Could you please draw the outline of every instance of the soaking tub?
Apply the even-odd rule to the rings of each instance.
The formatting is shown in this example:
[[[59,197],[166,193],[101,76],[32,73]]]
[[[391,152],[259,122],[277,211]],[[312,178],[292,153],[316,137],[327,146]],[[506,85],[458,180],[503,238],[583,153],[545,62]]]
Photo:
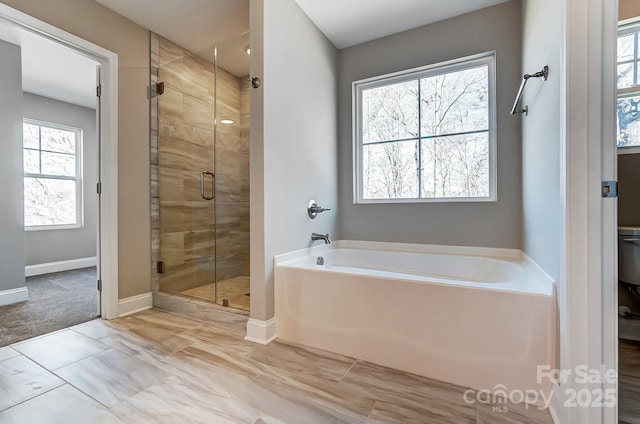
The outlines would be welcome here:
[[[512,390],[549,390],[548,382],[537,380],[537,365],[555,366],[555,282],[531,260],[518,250],[350,241],[337,241],[330,245],[321,245],[277,256],[275,260],[275,307],[276,331],[279,339],[326,350],[440,380],[481,390],[495,390],[497,385]]]

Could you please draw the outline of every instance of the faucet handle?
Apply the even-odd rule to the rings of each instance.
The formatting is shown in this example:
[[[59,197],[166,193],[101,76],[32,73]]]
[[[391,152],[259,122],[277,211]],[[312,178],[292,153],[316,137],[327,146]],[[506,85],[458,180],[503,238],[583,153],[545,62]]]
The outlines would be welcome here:
[[[331,210],[330,208],[326,208],[318,206],[314,206],[316,207],[312,207],[312,210],[318,213],[325,212],[325,211],[329,211]]]
[[[309,218],[314,219],[316,218],[319,213],[332,210],[330,208],[326,208],[318,206],[317,202],[314,199],[310,200],[307,206],[307,211]]]

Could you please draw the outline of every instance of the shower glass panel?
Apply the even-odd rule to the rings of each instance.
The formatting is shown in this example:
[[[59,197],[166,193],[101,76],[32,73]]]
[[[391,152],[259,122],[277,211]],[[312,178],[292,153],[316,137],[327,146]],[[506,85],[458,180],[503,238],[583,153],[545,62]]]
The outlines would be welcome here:
[[[204,299],[215,300],[215,269],[214,176],[215,172],[214,149],[214,64],[161,37],[153,35],[151,45],[152,57],[152,122],[155,101],[156,110],[157,152],[153,147],[154,128],[152,123],[152,165],[157,164],[151,180],[157,185],[151,191],[159,197],[151,210],[159,216],[152,220],[155,252],[157,287],[160,291],[198,297]],[[153,73],[164,86],[157,87],[153,80]],[[154,49],[158,51],[154,67]]]
[[[215,219],[216,235],[216,302],[225,305],[244,310],[249,310],[249,137],[249,32],[217,44],[215,50],[216,101],[215,105],[216,121],[215,131],[216,199]]]
[[[206,301],[249,311],[249,74],[248,33],[195,53],[193,53],[155,34],[151,35],[151,116],[152,278],[153,290]]]

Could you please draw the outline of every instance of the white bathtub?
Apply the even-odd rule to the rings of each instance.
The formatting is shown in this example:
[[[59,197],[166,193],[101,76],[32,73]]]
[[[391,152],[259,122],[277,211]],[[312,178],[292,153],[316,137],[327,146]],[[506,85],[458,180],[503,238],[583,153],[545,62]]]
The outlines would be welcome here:
[[[444,381],[481,390],[494,390],[499,384],[510,390],[549,390],[548,382],[537,382],[537,365],[547,365],[554,369],[555,347],[555,316],[554,281],[519,250],[347,241],[339,241],[281,255],[275,258],[275,307],[276,331],[279,339],[319,348]],[[323,256],[324,265],[316,265],[318,256]]]

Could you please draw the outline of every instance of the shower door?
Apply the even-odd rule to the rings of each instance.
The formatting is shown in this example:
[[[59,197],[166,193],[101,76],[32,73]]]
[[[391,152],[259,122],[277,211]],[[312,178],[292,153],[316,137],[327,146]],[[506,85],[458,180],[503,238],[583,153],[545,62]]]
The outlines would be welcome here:
[[[215,245],[214,200],[215,180],[214,137],[214,66],[212,62],[194,54],[163,38],[152,33],[151,45],[152,65],[151,95],[152,99],[152,121],[156,120],[156,134],[152,125],[152,188],[152,199],[157,196],[152,208],[152,217],[156,290],[215,301]],[[153,145],[155,135],[157,144],[156,150]]]

